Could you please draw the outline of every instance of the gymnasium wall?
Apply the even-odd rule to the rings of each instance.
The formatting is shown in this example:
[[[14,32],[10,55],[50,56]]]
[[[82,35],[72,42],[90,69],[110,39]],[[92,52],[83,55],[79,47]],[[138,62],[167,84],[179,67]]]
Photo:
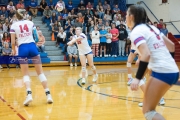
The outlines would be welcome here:
[[[180,0],[168,0],[168,3],[164,4],[162,4],[162,0],[127,0],[127,4],[137,4],[137,2],[142,1],[144,1],[148,7],[149,7],[152,12],[157,18],[158,20],[162,18],[164,21],[165,22],[176,21],[180,20],[180,14],[179,16],[180,6]],[[174,34],[180,34],[171,24],[167,24],[169,25],[167,26],[169,30],[170,31]],[[149,17],[152,22],[157,21],[155,17],[151,14],[151,11],[150,13],[146,7],[145,7]],[[173,22],[173,23],[180,32],[180,21],[178,22]],[[143,4],[140,5],[144,6]]]

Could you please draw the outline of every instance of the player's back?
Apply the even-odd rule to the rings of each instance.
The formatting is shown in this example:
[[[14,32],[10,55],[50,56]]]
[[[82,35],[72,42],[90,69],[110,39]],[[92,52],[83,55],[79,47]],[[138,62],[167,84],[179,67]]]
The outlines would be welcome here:
[[[22,20],[17,22],[13,24],[12,24],[10,32],[13,33],[15,33],[18,41],[18,45],[21,45],[22,44],[34,42],[33,35],[33,29],[34,25],[33,22],[26,20]]]

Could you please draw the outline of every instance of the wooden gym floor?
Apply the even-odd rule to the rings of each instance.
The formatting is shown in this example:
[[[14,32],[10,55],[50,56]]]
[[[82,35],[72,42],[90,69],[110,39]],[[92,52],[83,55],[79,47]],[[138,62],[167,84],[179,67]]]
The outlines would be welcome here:
[[[34,68],[30,68],[30,74],[32,82],[32,88],[33,102],[27,107],[23,107],[23,101],[25,100],[26,94],[22,79],[22,75],[20,69],[12,68],[10,69],[4,68],[0,70],[0,120],[145,120],[141,111],[142,107],[138,107],[138,103],[142,101],[143,95],[141,91],[133,92],[130,89],[127,85],[127,71],[125,65],[98,65],[97,70],[99,77],[97,83],[92,83],[92,73],[90,69],[89,70],[88,83],[84,86],[80,85],[81,81],[79,75],[81,67],[79,65],[77,68],[73,67],[66,66],[50,67],[44,67],[44,72],[48,79],[49,86],[54,102],[53,104],[46,104],[46,97],[43,89],[34,70]],[[164,115],[167,120],[178,120],[180,111],[180,86],[174,85],[164,96],[166,102],[165,106],[158,106],[157,109],[158,112]],[[136,72],[136,67],[133,65],[133,71]],[[149,75],[147,73],[146,77],[147,79]]]

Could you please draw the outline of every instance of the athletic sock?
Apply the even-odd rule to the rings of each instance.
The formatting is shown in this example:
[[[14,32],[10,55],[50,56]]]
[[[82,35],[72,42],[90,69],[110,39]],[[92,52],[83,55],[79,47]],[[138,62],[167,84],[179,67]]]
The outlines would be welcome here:
[[[29,89],[26,89],[27,93],[27,95],[30,94],[32,94],[31,88],[27,88]]]
[[[132,78],[132,74],[128,74],[128,78]]]

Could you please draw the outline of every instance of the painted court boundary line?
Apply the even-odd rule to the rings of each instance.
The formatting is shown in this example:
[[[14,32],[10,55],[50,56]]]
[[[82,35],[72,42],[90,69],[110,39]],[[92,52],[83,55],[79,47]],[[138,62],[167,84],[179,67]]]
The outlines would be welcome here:
[[[11,105],[7,104],[6,104],[8,108],[9,107],[12,111],[14,111],[18,117],[22,120],[26,120],[23,116],[14,109]],[[0,96],[0,99],[2,102],[7,103],[5,99]],[[17,112],[18,113],[16,113],[16,112]]]

